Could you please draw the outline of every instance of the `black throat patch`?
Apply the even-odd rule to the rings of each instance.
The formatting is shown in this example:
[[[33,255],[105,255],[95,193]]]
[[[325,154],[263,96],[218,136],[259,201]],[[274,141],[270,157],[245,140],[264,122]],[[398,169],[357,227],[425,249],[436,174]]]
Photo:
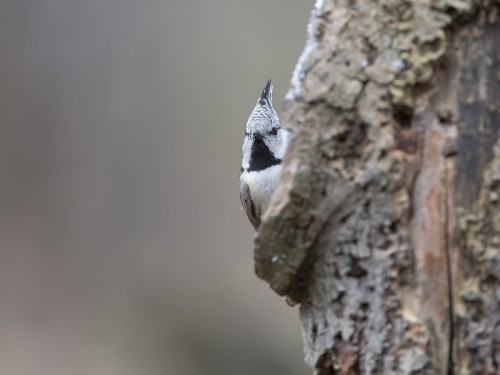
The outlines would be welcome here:
[[[248,172],[254,171],[258,171],[266,169],[275,165],[281,164],[281,160],[275,157],[268,148],[263,141],[256,139],[253,143],[251,151],[250,161],[249,165]]]

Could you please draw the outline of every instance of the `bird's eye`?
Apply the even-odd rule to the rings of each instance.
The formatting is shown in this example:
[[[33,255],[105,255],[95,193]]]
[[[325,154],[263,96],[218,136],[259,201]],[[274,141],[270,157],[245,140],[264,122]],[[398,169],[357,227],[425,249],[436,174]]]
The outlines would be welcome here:
[[[248,136],[250,134],[247,132],[245,132],[245,136]]]
[[[270,135],[277,135],[279,128],[277,127],[273,127],[269,132]]]

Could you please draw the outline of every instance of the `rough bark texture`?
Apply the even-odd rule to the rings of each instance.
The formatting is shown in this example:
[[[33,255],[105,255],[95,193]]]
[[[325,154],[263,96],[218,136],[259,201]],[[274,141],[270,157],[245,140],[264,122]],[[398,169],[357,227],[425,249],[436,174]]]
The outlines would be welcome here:
[[[306,361],[320,374],[500,374],[500,24],[497,20],[500,1],[458,0],[318,0],[311,15],[306,46],[297,66],[285,103],[284,122],[295,134],[285,162],[283,177],[255,241],[256,272],[279,294],[299,303],[305,343]]]

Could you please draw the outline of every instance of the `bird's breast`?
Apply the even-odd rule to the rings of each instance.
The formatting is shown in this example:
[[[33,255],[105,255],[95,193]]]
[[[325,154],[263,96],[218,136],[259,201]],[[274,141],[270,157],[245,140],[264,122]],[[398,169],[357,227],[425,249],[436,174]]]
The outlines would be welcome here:
[[[266,210],[272,195],[279,181],[281,174],[282,167],[280,163],[279,165],[274,165],[263,170],[258,171],[242,172],[241,177],[248,186],[249,188],[251,197],[259,212],[262,213]]]

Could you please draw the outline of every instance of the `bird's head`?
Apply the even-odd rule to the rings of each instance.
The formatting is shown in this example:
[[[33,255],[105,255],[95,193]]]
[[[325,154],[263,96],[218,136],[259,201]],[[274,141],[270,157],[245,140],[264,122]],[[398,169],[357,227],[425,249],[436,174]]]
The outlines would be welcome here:
[[[288,131],[280,125],[279,119],[272,105],[272,92],[273,88],[271,80],[269,80],[263,90],[259,98],[255,107],[250,115],[246,125],[245,139],[243,147],[244,159],[246,152],[249,159],[250,155],[252,149],[259,149],[265,146],[274,157],[281,160],[286,152],[287,144]]]

